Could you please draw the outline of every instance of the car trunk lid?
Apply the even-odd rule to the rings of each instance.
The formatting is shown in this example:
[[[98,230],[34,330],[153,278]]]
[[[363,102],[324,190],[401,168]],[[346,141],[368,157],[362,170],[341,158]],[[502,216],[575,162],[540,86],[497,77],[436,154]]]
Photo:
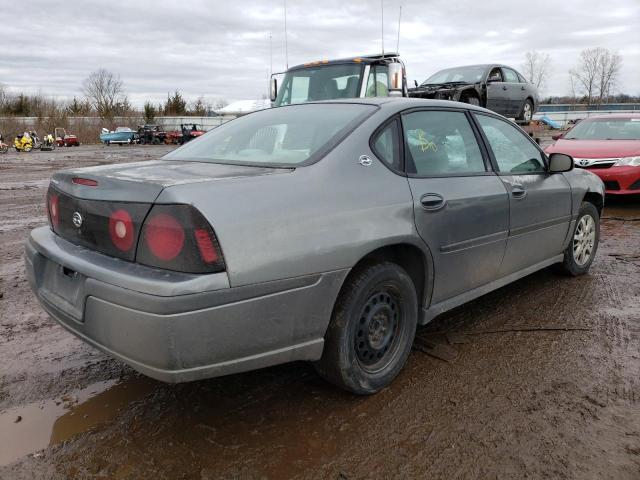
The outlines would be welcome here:
[[[218,181],[227,179],[288,172],[292,169],[283,169],[195,162],[158,160],[125,164],[92,167],[63,171],[53,175],[47,198],[47,207],[51,225],[55,233],[69,241],[131,262],[135,259],[138,240],[145,219],[155,201],[164,188],[175,185]]]

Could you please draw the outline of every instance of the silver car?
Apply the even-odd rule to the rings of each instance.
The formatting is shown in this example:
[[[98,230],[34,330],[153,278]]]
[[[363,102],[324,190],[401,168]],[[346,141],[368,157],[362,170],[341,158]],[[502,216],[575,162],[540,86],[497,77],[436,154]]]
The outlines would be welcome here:
[[[450,309],[551,264],[572,276],[587,273],[596,253],[604,194],[602,182],[590,172],[573,169],[573,159],[560,153],[547,157],[525,132],[495,113],[466,104],[433,100],[387,98],[302,104],[261,111],[233,120],[156,161],[85,168],[55,173],[46,198],[50,226],[33,230],[26,244],[25,264],[33,291],[49,314],[73,334],[149,376],[168,382],[182,382],[244,371],[296,360],[310,360],[325,379],[358,394],[374,393],[390,383],[408,358],[417,326]]]

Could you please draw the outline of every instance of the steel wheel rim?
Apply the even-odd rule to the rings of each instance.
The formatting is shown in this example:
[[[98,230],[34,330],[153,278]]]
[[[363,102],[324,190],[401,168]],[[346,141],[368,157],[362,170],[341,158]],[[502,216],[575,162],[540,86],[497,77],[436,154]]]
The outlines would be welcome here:
[[[388,287],[376,290],[368,299],[360,313],[354,335],[354,345],[357,360],[363,369],[369,372],[375,372],[384,369],[395,356],[399,346],[399,338],[400,327],[403,320],[400,302],[397,294]]]
[[[574,234],[573,241],[573,258],[577,265],[582,266],[588,263],[593,253],[596,235],[595,226],[595,221],[591,215],[584,215],[579,221]]]

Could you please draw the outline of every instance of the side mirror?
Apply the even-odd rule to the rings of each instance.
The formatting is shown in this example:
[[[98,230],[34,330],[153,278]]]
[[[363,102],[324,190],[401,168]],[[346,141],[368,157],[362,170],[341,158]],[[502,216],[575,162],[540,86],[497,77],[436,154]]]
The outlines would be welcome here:
[[[493,83],[501,81],[501,79],[497,77],[490,77],[487,79],[487,83]]]
[[[403,77],[404,79],[402,64],[398,62],[388,64],[389,86],[390,93],[396,93],[402,92],[403,88]]]
[[[416,88],[418,87],[418,83],[417,80],[414,79],[414,84]]]
[[[573,158],[569,155],[564,154],[560,153],[552,153],[549,157],[549,173],[559,173],[571,171],[574,167],[574,162]]]
[[[278,91],[277,90],[277,79],[273,77],[272,76],[270,83],[270,99],[273,103],[276,100]]]
[[[552,140],[558,140],[562,138],[563,136],[563,134],[556,134],[551,136]]]

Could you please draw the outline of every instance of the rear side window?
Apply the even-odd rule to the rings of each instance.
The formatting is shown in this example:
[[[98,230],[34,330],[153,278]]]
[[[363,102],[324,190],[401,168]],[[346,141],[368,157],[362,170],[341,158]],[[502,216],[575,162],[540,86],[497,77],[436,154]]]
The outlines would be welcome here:
[[[393,120],[386,125],[374,138],[372,146],[375,154],[379,158],[391,168],[395,170],[401,170],[401,162],[400,143],[398,123],[398,120]]]
[[[464,112],[438,111],[419,111],[403,115],[402,118],[406,149],[406,172],[422,176],[466,174],[482,173],[486,171],[482,155],[473,132]]]
[[[503,68],[503,69],[505,76],[505,80],[506,82],[515,83],[520,83],[517,73],[515,71],[508,68]]]
[[[476,115],[477,119],[493,153],[500,172],[517,173],[540,173],[545,172],[545,167],[543,162],[541,153],[526,136],[515,127],[508,122],[484,115]]]

